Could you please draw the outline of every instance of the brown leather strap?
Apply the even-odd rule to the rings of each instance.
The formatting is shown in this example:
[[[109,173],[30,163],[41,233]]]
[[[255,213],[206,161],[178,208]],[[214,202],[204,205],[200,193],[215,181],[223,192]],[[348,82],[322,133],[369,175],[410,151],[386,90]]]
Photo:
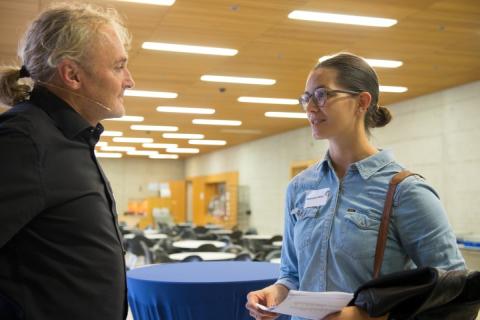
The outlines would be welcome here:
[[[396,188],[398,184],[406,178],[412,175],[418,175],[407,170],[400,172],[393,176],[389,184],[389,188],[387,194],[384,206],[381,223],[380,224],[376,247],[374,265],[373,274],[373,278],[377,278],[379,276],[383,260],[387,237],[389,223],[393,205],[393,199]]]

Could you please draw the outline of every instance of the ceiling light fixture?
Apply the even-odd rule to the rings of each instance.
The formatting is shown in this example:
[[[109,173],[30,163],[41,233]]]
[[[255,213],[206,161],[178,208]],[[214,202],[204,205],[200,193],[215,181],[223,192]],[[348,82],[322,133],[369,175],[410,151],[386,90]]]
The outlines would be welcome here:
[[[197,148],[168,148],[167,147],[166,152],[173,153],[199,153],[199,149]]]
[[[174,126],[165,126],[147,125],[131,125],[130,128],[131,130],[144,131],[178,131],[178,127]]]
[[[268,117],[279,118],[283,118],[302,119],[307,119],[307,114],[304,112],[265,112],[265,116]]]
[[[127,154],[130,155],[148,156],[158,154],[158,151],[144,150],[131,150],[133,151],[128,151]]]
[[[403,61],[392,60],[374,59],[370,59],[364,58],[364,59],[371,67],[390,68],[397,68],[403,65]],[[333,57],[334,56],[327,55],[322,57],[317,61],[322,62]]]
[[[199,114],[214,114],[216,109],[208,108],[186,107],[167,106],[159,106],[155,109],[159,112],[178,113]]]
[[[188,143],[194,145],[225,145],[228,143],[224,140],[189,140]]]
[[[233,56],[237,54],[238,50],[234,49],[202,46],[191,45],[179,44],[166,43],[154,42],[144,42],[142,45],[143,50],[144,49],[175,52],[185,53],[204,54],[210,55]]]
[[[360,25],[364,26],[381,27],[390,27],[396,24],[398,20],[392,19],[388,19],[384,18],[361,16],[351,15],[337,14],[321,12],[308,11],[298,10],[293,10],[287,17],[291,19],[312,21],[342,24]]]
[[[115,153],[103,152],[99,152],[95,151],[95,156],[98,158],[122,158],[123,155],[120,153]]]
[[[253,97],[249,97],[243,96],[238,98],[239,103],[240,102],[251,103],[274,104],[297,105],[299,103],[297,99],[293,99],[273,98]]]
[[[192,122],[193,124],[208,125],[228,126],[239,126],[243,123],[241,121],[237,120],[227,120],[209,119],[193,119]]]
[[[272,79],[259,78],[243,77],[228,76],[210,75],[202,75],[200,79],[203,81],[213,82],[232,83],[244,84],[263,85],[272,85],[276,83],[276,80]]]
[[[127,146],[105,146],[100,148],[102,149],[100,150],[105,151],[123,152],[131,151],[135,150],[135,147]]]
[[[126,137],[114,137],[113,140],[114,142],[135,143],[152,143],[154,139],[150,138],[144,138]]]
[[[128,89],[124,91],[124,96],[138,97],[159,98],[163,98],[170,99],[177,98],[178,94],[174,92],[166,92],[156,91],[136,90]]]
[[[179,157],[178,155],[174,154],[158,154],[154,155],[150,155],[149,158],[154,159],[178,159]]]
[[[144,143],[142,146],[145,148],[157,148],[159,149],[174,148],[179,146],[177,144],[161,143]]]
[[[118,137],[123,136],[123,132],[119,131],[107,131],[107,130],[102,132],[101,136],[106,137]]]
[[[408,89],[407,87],[399,86],[384,86],[380,85],[379,88],[379,89],[381,92],[398,93],[402,93],[408,91]]]
[[[111,121],[117,121],[134,122],[142,122],[144,121],[144,117],[142,116],[123,116],[119,118],[114,118],[106,119],[104,120]]]
[[[172,6],[175,2],[175,0],[118,0],[116,1],[125,2],[130,2],[135,3],[148,4],[164,6]]]
[[[164,138],[181,139],[203,139],[205,135],[201,134],[193,134],[175,133],[165,133],[161,136]]]

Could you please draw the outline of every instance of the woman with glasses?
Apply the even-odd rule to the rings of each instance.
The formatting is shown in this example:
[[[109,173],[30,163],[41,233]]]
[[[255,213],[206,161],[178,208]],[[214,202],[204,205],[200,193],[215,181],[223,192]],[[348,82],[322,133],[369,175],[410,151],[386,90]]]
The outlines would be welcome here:
[[[304,92],[298,100],[307,114],[313,137],[328,140],[328,152],[323,160],[294,177],[288,185],[285,208],[285,226],[279,279],[274,285],[249,293],[247,305],[251,315],[257,319],[274,319],[279,315],[260,310],[256,303],[268,306],[276,305],[285,299],[290,289],[308,291],[334,291],[353,292],[363,283],[372,279],[376,242],[385,199],[390,179],[404,168],[395,161],[392,151],[378,149],[369,141],[370,129],[387,125],[392,118],[388,109],[378,105],[379,87],[377,75],[364,59],[350,53],[341,53],[318,64],[309,74]],[[416,176],[410,176],[398,185],[394,198],[394,208],[389,230],[381,275],[422,266],[430,266],[445,269],[465,269],[465,264],[456,244],[456,240],[437,194],[424,180]],[[328,320],[371,319],[364,311],[355,307],[345,307],[339,313],[328,316]]]

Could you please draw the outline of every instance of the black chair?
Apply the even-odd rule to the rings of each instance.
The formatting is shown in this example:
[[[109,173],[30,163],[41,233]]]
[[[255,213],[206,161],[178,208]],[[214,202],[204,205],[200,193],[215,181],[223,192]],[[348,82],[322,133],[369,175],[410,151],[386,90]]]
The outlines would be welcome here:
[[[202,226],[195,226],[197,227],[193,228],[194,232],[198,235],[206,234],[208,231],[208,230],[206,227]]]
[[[182,239],[187,240],[193,240],[197,239],[197,234],[192,230],[194,229],[189,228],[188,229],[184,229],[180,231],[179,236]]]
[[[277,250],[273,250],[267,253],[264,258],[265,261],[270,261],[272,259],[276,258],[280,258],[281,256],[281,250],[275,249]]]
[[[181,261],[184,262],[190,262],[199,261],[203,261],[203,260],[200,256],[196,255],[191,255],[186,257]]]
[[[257,229],[253,227],[251,227],[247,229],[245,233],[245,235],[257,235],[258,233]]]
[[[243,233],[241,230],[234,230],[230,236],[231,241],[232,239],[232,243],[239,245],[242,241],[242,237]]]
[[[211,244],[207,243],[209,244],[204,244],[199,246],[195,251],[202,252],[218,252],[219,250],[215,245]]]
[[[172,261],[169,257],[168,253],[161,248],[159,247],[158,247],[153,250],[151,250],[152,254],[152,263],[165,263],[172,262]]]
[[[252,257],[251,256],[248,252],[243,252],[245,253],[241,253],[236,256],[233,260],[236,261],[252,261]]]
[[[237,255],[245,251],[244,247],[237,245],[235,245],[231,244],[233,245],[228,245],[222,248],[221,251],[224,252],[237,254]]]
[[[200,240],[210,240],[214,241],[218,239],[217,235],[207,232],[208,233],[201,234],[197,234],[197,239]]]
[[[143,257],[143,264],[151,264],[153,260],[152,253],[149,247],[145,242],[143,238],[148,239],[141,236],[137,236],[131,239],[127,239],[126,244],[126,251],[131,255],[133,262],[129,264],[128,268],[132,268],[136,267],[137,260],[139,257]]]

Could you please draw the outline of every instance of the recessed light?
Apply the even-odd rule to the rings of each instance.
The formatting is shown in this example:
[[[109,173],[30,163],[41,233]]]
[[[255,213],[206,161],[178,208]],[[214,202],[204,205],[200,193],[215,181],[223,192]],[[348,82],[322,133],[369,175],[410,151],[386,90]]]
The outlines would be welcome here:
[[[237,54],[238,50],[234,49],[202,46],[193,45],[177,44],[170,43],[150,42],[144,42],[141,48],[146,49],[163,51],[178,52],[182,53],[205,54],[210,55],[233,56]]]
[[[193,119],[192,122],[193,124],[208,125],[228,126],[239,126],[243,123],[241,121],[237,120],[227,120],[209,119]]]
[[[159,112],[179,113],[198,114],[213,114],[215,113],[215,109],[209,108],[187,107],[167,106],[159,106],[155,109]]]
[[[224,140],[189,140],[188,143],[194,145],[225,145],[228,143]]]
[[[359,16],[353,15],[337,14],[322,12],[306,11],[300,10],[296,10],[291,12],[287,17],[291,19],[312,21],[332,23],[357,25],[379,27],[390,27],[396,24],[398,20],[392,19],[381,18],[375,17]]]
[[[144,121],[144,117],[140,116],[123,116],[119,118],[114,118],[106,119],[104,120],[111,121],[116,121],[133,122],[140,122]]]
[[[144,143],[142,146],[145,148],[154,148],[163,149],[177,147],[179,146],[177,144],[161,143]]]
[[[202,75],[200,79],[203,81],[213,82],[232,83],[244,84],[263,85],[272,85],[276,83],[276,80],[272,79],[244,77],[226,76],[212,75]]]
[[[135,143],[152,143],[154,139],[150,138],[144,138],[126,137],[114,137],[113,140],[115,142]]]
[[[375,59],[370,59],[364,58],[364,59],[369,65],[373,67],[388,68],[397,68],[403,65],[402,61],[393,60]],[[319,57],[319,62],[322,62],[328,59],[334,57],[332,56],[327,55],[320,58]]]
[[[205,135],[201,134],[193,134],[175,133],[165,133],[161,136],[164,138],[181,139],[203,139]]]
[[[138,90],[127,89],[124,93],[125,96],[139,97],[158,98],[165,98],[170,99],[177,98],[178,94],[174,92],[151,91],[142,90]]]
[[[165,126],[147,125],[131,125],[130,128],[131,130],[144,131],[178,131],[178,127],[174,126]]]
[[[238,98],[239,103],[240,102],[251,103],[274,104],[297,105],[299,103],[298,99],[294,99],[274,98],[252,97],[249,97],[243,96]]]
[[[398,93],[402,93],[408,91],[408,89],[407,87],[399,86],[385,86],[381,85],[380,84],[379,89],[381,92]]]
[[[174,154],[157,154],[153,155],[149,155],[149,158],[154,159],[178,159],[179,157],[178,155]]]
[[[306,113],[304,112],[265,112],[265,116],[267,117],[280,118],[287,118],[302,119],[306,119],[308,118]]]
[[[174,4],[175,2],[175,0],[118,0],[116,1],[123,2],[130,2],[135,3],[148,4],[164,6],[170,6]]]
[[[107,130],[102,132],[101,136],[106,137],[119,137],[123,135],[123,132],[119,131],[107,131]]]
[[[103,152],[99,152],[95,151],[95,156],[98,158],[122,158],[122,153],[117,153]]]
[[[199,149],[197,148],[169,148],[165,150],[167,151],[165,152],[176,153],[199,153]]]

